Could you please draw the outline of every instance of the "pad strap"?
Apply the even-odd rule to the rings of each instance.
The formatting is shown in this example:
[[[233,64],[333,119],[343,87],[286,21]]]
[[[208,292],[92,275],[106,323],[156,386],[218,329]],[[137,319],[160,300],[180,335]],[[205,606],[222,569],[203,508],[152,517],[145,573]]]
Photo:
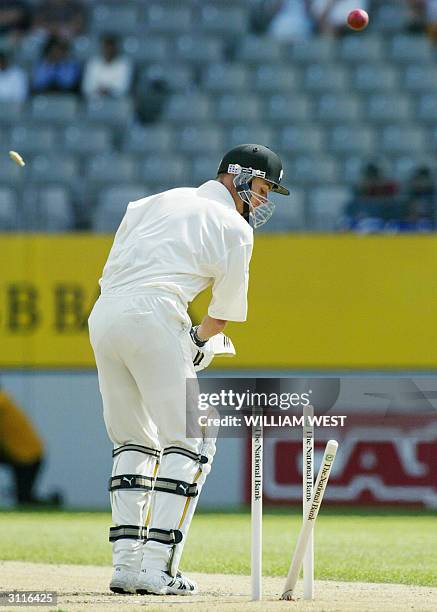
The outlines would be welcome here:
[[[139,490],[153,490],[153,478],[151,477],[134,474],[124,474],[111,477],[108,484],[108,490],[111,491],[122,489]]]
[[[134,451],[153,456],[158,460],[160,456],[160,451],[155,449],[140,445],[136,444],[126,444],[121,446],[120,446],[112,451],[112,456],[114,457],[125,451]]]
[[[112,542],[116,541],[120,539],[129,539],[140,540],[146,539],[147,532],[147,528],[143,526],[123,525],[115,527],[111,527],[109,530],[109,541]]]
[[[156,529],[152,528],[148,530],[147,541],[155,541],[164,544],[170,545],[174,545],[179,543],[183,540],[183,535],[181,531],[177,530],[168,530]]]
[[[184,448],[175,446],[171,446],[166,448],[165,448],[163,452],[163,456],[174,453],[182,455],[190,458],[194,461],[204,464],[208,463],[208,458],[204,455],[199,454]]]
[[[154,490],[173,494],[180,495],[187,497],[196,497],[198,494],[197,483],[191,484],[187,482],[174,479],[168,478],[157,477],[154,486]]]

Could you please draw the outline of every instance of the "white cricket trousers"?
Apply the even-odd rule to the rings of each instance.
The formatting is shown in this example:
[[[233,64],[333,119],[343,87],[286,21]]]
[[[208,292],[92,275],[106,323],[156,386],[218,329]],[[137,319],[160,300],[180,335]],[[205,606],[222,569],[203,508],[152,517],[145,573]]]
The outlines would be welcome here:
[[[186,438],[186,378],[196,378],[192,360],[189,332],[191,322],[181,300],[171,292],[146,290],[139,296],[100,296],[89,317],[90,338],[96,361],[106,429],[114,446],[112,475],[109,486],[114,527],[110,529],[110,539],[113,545],[113,564],[135,571],[148,567],[159,568],[175,574],[200,489],[210,469],[215,449],[214,441],[205,445],[203,438]]]

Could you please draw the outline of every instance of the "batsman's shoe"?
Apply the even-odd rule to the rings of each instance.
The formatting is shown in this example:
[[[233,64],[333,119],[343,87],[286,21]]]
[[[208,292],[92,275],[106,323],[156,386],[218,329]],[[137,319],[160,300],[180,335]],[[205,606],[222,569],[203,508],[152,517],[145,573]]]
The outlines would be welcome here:
[[[138,572],[129,570],[122,566],[115,566],[112,578],[109,587],[112,592],[119,594],[135,594],[138,581]]]
[[[137,585],[137,593],[143,595],[147,594],[166,595],[191,595],[196,594],[198,590],[195,582],[178,572],[174,578],[164,571],[153,569],[142,569],[139,575]]]

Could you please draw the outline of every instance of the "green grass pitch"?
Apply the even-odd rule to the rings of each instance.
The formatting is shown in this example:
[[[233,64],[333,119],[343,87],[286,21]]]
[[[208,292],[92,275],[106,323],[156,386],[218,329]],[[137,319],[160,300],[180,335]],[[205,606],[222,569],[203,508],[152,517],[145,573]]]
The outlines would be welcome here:
[[[327,508],[321,510],[315,529],[315,561],[317,578],[348,581],[385,582],[437,586],[437,532],[436,523],[437,513],[429,511],[343,510]],[[52,563],[110,565],[111,561],[108,533],[110,514],[102,512],[22,512],[0,512],[0,559]],[[217,573],[250,574],[250,514],[243,510],[232,512],[199,512],[194,519],[182,562],[183,570]],[[297,510],[267,510],[264,515],[263,530],[263,562],[265,575],[279,576],[286,575],[302,518]]]

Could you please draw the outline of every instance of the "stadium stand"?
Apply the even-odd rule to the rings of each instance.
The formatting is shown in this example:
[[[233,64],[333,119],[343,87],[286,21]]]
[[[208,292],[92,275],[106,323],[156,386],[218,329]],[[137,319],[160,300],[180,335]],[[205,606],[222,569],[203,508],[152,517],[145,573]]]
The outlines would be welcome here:
[[[283,157],[288,184],[294,185],[290,206],[281,201],[269,231],[304,230],[332,230],[362,167],[371,158],[382,157],[391,171],[403,179],[419,164],[427,163],[434,170],[437,141],[437,52],[426,36],[404,32],[405,18],[396,1],[376,2],[368,31],[339,38],[322,35],[292,45],[251,31],[251,3],[242,1],[201,2],[197,0],[129,1],[122,3],[99,1],[89,2],[85,29],[72,41],[72,53],[82,66],[99,51],[99,39],[104,32],[118,35],[122,51],[135,65],[135,80],[128,97],[118,99],[100,96],[86,100],[79,95],[54,93],[30,96],[23,106],[0,101],[0,132],[4,148],[22,151],[28,165],[20,171],[6,159],[0,160],[0,231],[31,230],[28,219],[35,219],[34,230],[42,230],[45,217],[48,231],[82,229],[109,232],[132,194],[173,187],[180,184],[195,185],[213,176],[224,149],[250,139],[275,147]],[[43,47],[44,37],[33,29],[12,48],[14,62],[30,72]],[[44,214],[23,216],[33,201],[38,208],[47,196]],[[51,223],[50,212],[58,210],[59,214]],[[22,199],[34,189],[34,198]],[[154,91],[154,83],[166,84]]]

